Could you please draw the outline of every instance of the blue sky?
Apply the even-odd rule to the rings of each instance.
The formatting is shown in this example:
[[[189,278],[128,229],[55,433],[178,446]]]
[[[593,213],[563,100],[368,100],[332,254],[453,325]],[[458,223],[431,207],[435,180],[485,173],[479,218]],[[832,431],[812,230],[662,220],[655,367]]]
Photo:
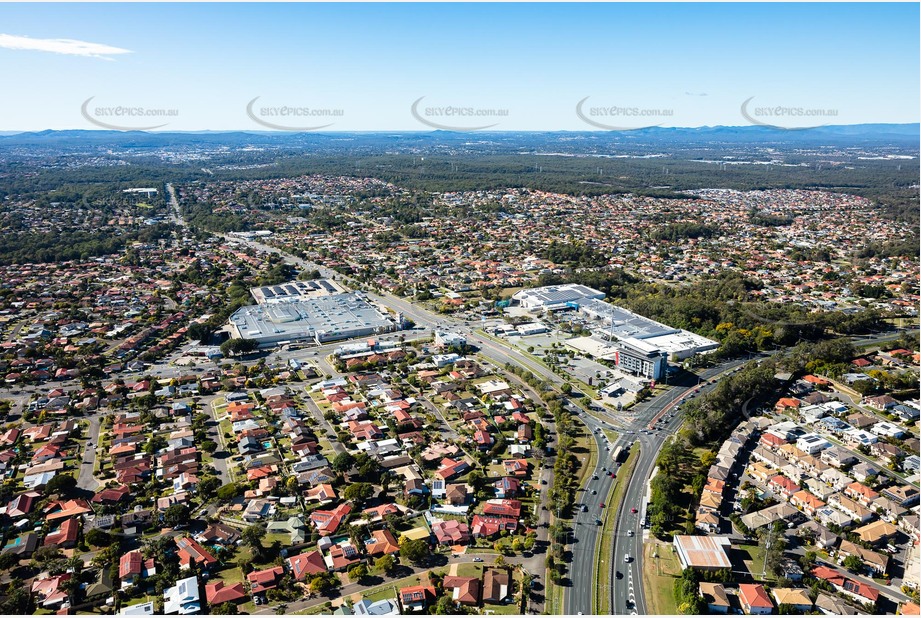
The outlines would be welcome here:
[[[584,99],[582,114],[604,125],[626,128],[656,124],[664,126],[745,125],[741,104],[752,97],[746,111],[771,124],[799,125],[919,121],[919,7],[918,3],[870,4],[174,4],[0,4],[0,72],[4,77],[0,130],[99,128],[81,115],[81,104],[94,97],[86,109],[92,118],[128,127],[167,123],[163,130],[265,129],[245,111],[248,102],[259,96],[252,113],[259,119],[297,128],[332,123],[330,130],[430,130],[423,120],[460,128],[490,124],[500,130],[592,130],[576,113],[576,105]],[[105,115],[98,108],[121,107],[177,110],[166,119]],[[271,116],[269,108],[286,107],[334,110],[335,117]],[[437,115],[445,106],[497,116]],[[768,116],[775,107],[794,108]],[[416,116],[410,109],[421,96]]]

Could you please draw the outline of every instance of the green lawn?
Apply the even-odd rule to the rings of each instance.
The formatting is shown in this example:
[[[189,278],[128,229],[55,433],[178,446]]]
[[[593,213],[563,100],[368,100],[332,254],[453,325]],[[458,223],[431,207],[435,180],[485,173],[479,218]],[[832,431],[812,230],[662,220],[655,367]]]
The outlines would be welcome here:
[[[242,570],[238,567],[233,567],[222,570],[216,573],[216,578],[224,581],[225,585],[230,586],[243,581],[243,575]]]
[[[753,578],[757,581],[761,580],[761,575],[764,565],[764,560],[765,550],[759,545],[749,545],[737,547],[740,552],[746,553],[749,557],[745,561]],[[766,573],[763,581],[772,582],[775,580],[774,575],[768,571]]]
[[[373,588],[366,590],[362,595],[366,600],[373,601],[396,598],[397,592],[400,588],[417,585],[428,582],[426,571],[417,575],[411,576]]]
[[[459,563],[457,569],[457,576],[464,577],[478,577],[482,576],[483,568],[483,564],[473,563]]]
[[[676,602],[674,595],[674,580],[681,570],[671,546],[665,543],[655,541],[648,543],[644,546],[643,575],[645,594],[648,615],[674,615],[678,614]]]

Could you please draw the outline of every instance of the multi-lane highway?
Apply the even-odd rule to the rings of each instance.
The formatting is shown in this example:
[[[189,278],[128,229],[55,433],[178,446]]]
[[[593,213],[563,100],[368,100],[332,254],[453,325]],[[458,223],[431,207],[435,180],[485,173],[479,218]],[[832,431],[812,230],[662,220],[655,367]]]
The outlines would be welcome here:
[[[619,424],[617,439],[609,445],[602,429],[614,429],[611,413],[600,413],[600,419],[572,407],[592,432],[599,449],[600,456],[591,478],[577,499],[579,505],[585,504],[586,512],[577,506],[574,524],[570,570],[571,586],[564,605],[564,614],[586,614],[598,612],[592,601],[599,579],[595,569],[596,563],[602,568],[609,569],[611,588],[600,592],[609,596],[613,613],[644,613],[645,605],[641,583],[642,569],[643,526],[647,482],[654,468],[657,454],[665,440],[679,428],[681,422],[680,413],[671,414],[682,400],[714,387],[708,381],[747,362],[743,359],[725,363],[701,373],[702,385],[674,386],[658,397],[638,405],[632,418]],[[625,480],[627,484],[623,500],[618,504],[600,506],[606,499],[615,479],[610,476],[610,470],[619,468],[612,463],[612,455],[618,446],[628,448],[635,443],[639,444],[639,454],[632,477]],[[595,561],[602,527],[597,524],[606,509],[614,509],[615,518],[613,552]],[[654,420],[661,417],[658,430],[650,427]],[[625,555],[631,558],[625,563]]]

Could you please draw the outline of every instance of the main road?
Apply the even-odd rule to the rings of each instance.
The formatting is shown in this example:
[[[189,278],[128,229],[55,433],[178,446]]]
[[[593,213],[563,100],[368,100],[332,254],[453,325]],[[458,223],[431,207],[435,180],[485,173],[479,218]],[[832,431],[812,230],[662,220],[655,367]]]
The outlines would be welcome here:
[[[616,440],[609,444],[603,429],[613,429],[612,422],[597,418],[571,405],[569,409],[575,412],[592,432],[600,453],[596,467],[577,504],[574,526],[570,572],[571,586],[564,605],[564,614],[592,614],[599,610],[592,604],[599,581],[596,565],[608,570],[611,587],[600,592],[609,596],[612,613],[646,613],[642,587],[642,554],[647,480],[653,471],[658,453],[667,437],[677,429],[681,421],[679,414],[668,414],[690,395],[715,387],[708,382],[746,362],[742,359],[728,362],[700,373],[701,385],[672,386],[661,395],[636,406],[634,416],[620,426]],[[639,444],[639,454],[631,478],[625,479],[626,489],[622,502],[612,505],[605,502],[615,480],[609,473],[619,468],[611,459],[617,447],[629,448],[635,443]],[[612,553],[596,559],[602,528],[598,523],[607,509],[615,509],[614,543]],[[653,429],[652,424],[660,417],[664,417],[661,429]]]

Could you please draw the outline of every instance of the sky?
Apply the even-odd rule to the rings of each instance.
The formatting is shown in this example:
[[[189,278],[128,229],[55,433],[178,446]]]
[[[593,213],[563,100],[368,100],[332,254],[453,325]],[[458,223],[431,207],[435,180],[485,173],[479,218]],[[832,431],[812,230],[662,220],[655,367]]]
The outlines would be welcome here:
[[[918,3],[636,4],[230,4],[22,4],[0,4],[0,71],[4,84],[0,105],[0,130],[90,129],[223,130],[428,131],[436,128],[468,130],[489,126],[492,130],[606,130],[654,126],[768,125],[790,127],[837,124],[918,122],[921,105]]]

